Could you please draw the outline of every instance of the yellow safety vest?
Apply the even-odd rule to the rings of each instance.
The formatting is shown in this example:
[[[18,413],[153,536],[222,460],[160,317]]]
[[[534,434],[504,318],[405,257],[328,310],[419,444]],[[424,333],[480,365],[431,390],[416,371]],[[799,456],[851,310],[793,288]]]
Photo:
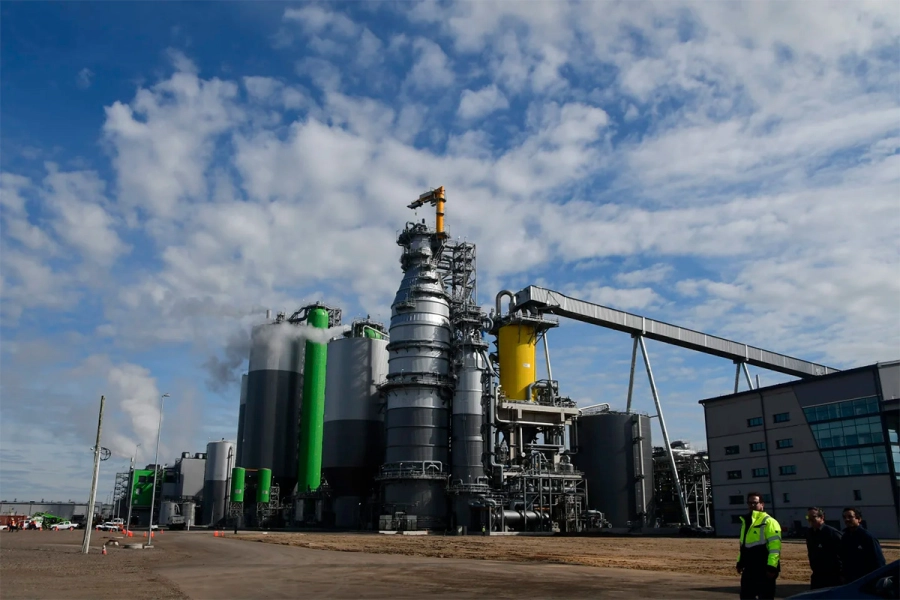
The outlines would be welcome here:
[[[737,562],[745,568],[756,566],[765,566],[779,568],[781,547],[781,529],[779,523],[772,517],[761,511],[753,511],[749,530],[744,516],[740,516],[742,525],[740,539],[741,544]]]

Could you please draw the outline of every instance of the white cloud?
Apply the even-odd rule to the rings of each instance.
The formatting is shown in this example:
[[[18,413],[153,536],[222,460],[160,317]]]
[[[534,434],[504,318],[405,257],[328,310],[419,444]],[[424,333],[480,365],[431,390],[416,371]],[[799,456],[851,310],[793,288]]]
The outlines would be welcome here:
[[[238,93],[235,83],[214,79],[201,81],[194,72],[179,70],[172,77],[149,88],[141,88],[132,102],[127,104],[117,101],[106,109],[106,120],[103,130],[105,138],[111,146],[118,184],[118,200],[124,206],[135,208],[150,216],[173,217],[179,202],[201,201],[207,190],[204,174],[211,161],[216,137],[241,121],[243,113],[232,103]]]
[[[86,262],[108,268],[121,254],[130,249],[119,237],[115,229],[115,221],[104,207],[106,200],[104,193],[105,184],[94,172],[60,172],[52,165],[44,182],[45,190],[42,196],[54,212],[53,228],[58,237],[80,253]]]
[[[497,110],[506,109],[509,105],[507,100],[503,94],[496,86],[492,84],[477,91],[465,90],[462,93],[459,106],[457,113],[462,119],[469,120],[473,120],[482,118]]]
[[[450,65],[450,61],[439,45],[423,38],[417,38],[412,44],[416,54],[416,59],[406,78],[406,83],[416,90],[436,92],[453,84],[455,80],[455,76]]]
[[[81,89],[86,89],[90,87],[93,81],[94,73],[89,69],[85,67],[79,71],[76,80],[76,85]]]

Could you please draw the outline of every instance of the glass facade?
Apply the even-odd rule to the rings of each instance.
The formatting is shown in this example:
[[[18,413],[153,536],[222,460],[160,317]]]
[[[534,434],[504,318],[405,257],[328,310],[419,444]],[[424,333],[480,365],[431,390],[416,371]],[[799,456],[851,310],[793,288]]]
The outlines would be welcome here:
[[[890,473],[889,460],[884,447],[884,436],[879,402],[877,396],[872,396],[804,408],[804,413],[822,456],[830,476],[845,476]]]
[[[881,420],[879,416],[866,417],[815,424],[810,426],[820,449],[831,448],[837,448],[870,444],[883,444],[884,440],[882,429]]]
[[[872,396],[870,397],[850,400],[805,408],[804,412],[808,423],[812,424],[817,422],[871,414],[876,414],[880,411],[878,397]]]
[[[842,476],[872,474],[885,474],[890,472],[886,455],[883,448],[875,447],[864,447],[827,451],[823,451],[822,455],[830,475],[835,476]]]

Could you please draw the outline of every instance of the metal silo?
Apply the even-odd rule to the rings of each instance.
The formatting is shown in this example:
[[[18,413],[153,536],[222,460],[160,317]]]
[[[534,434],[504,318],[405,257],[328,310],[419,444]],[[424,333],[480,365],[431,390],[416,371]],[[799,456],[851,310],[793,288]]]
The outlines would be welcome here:
[[[297,328],[305,326],[286,320],[282,312],[275,321],[255,327],[252,332],[243,433],[239,466],[251,469],[267,468],[272,470],[275,481],[284,490],[291,490],[296,482],[299,421],[302,401],[303,370],[305,346]]]
[[[314,491],[320,487],[321,481],[323,424],[326,381],[327,344],[309,338],[305,343],[303,398],[301,410],[298,457],[297,489],[300,493]],[[326,329],[329,325],[329,313],[324,307],[310,308],[307,317],[307,324],[313,328]]]
[[[248,386],[248,375],[243,373],[241,380],[241,389],[238,420],[238,427],[236,443],[236,464],[243,464],[241,454],[243,449],[244,431],[246,411],[247,392]]]
[[[650,431],[650,421],[649,416],[631,413],[606,412],[578,417],[577,423],[578,448],[573,460],[576,468],[583,472],[588,485],[588,499],[590,508],[602,511],[613,527],[641,526],[647,522],[653,487],[653,464]]]
[[[210,442],[207,446],[207,458],[205,467],[203,501],[203,524],[215,524],[226,515],[226,503],[229,493],[228,485],[229,479],[235,460],[235,442],[222,440],[215,442]]]
[[[416,516],[419,526],[425,529],[441,528],[446,524],[447,506],[445,489],[449,472],[449,406],[451,399],[451,381],[449,377],[451,345],[448,297],[438,273],[438,256],[445,235],[428,228],[425,224],[409,223],[397,240],[403,249],[401,260],[404,276],[392,305],[387,383],[382,388],[385,395],[385,461],[379,477],[383,483],[385,509],[393,513],[402,512]]]
[[[360,511],[372,488],[375,476],[384,459],[384,416],[380,409],[380,397],[377,385],[385,381],[388,370],[388,353],[382,325],[361,321],[352,324],[351,336],[331,341],[328,346],[322,467],[324,475],[332,490],[336,527],[360,527]]]

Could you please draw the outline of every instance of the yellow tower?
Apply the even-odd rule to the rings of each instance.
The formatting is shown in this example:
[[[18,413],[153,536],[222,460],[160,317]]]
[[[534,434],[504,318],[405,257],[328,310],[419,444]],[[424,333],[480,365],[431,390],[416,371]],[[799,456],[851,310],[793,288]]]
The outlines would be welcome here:
[[[515,323],[502,326],[499,330],[499,342],[500,384],[505,392],[508,399],[521,401],[532,400],[528,396],[529,386],[536,382],[536,348],[538,337],[536,329],[533,325]]]

